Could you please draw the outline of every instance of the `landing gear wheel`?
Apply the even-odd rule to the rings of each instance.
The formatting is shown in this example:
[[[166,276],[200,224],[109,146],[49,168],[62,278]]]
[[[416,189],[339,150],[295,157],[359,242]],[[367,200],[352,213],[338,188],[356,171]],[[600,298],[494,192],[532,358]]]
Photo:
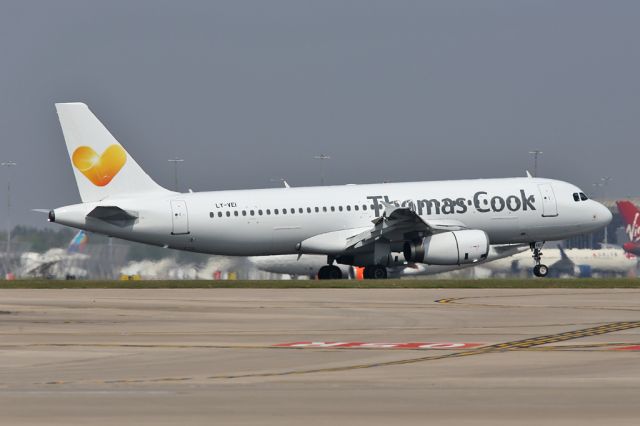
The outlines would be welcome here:
[[[535,265],[533,269],[533,274],[537,277],[545,277],[549,274],[549,269],[545,264],[541,264],[542,252],[542,247],[545,242],[535,242],[530,244],[531,249],[533,253],[532,256],[535,262]]]
[[[387,271],[386,267],[379,265],[371,265],[366,267],[365,267],[363,275],[365,279],[387,279]]]
[[[318,279],[322,280],[333,279],[342,279],[342,272],[338,266],[332,265],[326,265],[321,267],[318,273]]]
[[[535,265],[533,269],[533,272],[535,276],[540,277],[546,277],[548,274],[549,270],[547,266],[543,264],[539,264],[541,265]]]
[[[332,265],[330,267],[329,275],[329,279],[342,279],[343,277],[341,269],[338,266]]]

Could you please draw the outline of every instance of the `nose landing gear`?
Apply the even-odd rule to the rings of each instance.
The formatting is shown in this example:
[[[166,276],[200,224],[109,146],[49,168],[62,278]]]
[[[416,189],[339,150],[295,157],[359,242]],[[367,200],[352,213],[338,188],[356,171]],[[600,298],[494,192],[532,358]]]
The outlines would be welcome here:
[[[542,252],[542,247],[545,242],[535,242],[530,244],[531,249],[533,253],[532,256],[535,262],[535,265],[533,269],[533,274],[537,277],[545,277],[548,275],[549,269],[545,264],[541,264]]]

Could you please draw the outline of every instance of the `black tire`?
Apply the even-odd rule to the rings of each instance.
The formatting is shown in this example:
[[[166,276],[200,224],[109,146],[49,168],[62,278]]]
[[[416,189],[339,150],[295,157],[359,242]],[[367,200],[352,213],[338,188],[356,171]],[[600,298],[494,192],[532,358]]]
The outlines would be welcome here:
[[[535,265],[533,269],[533,272],[534,276],[538,277],[542,276],[540,274],[540,265]]]
[[[323,280],[330,279],[331,266],[330,265],[326,265],[322,267],[321,267],[318,272],[318,278],[319,280]]]
[[[343,277],[341,269],[338,266],[332,265],[329,268],[328,279],[336,279],[334,280],[342,279]]]
[[[549,268],[546,265],[542,264],[540,265],[538,265],[538,276],[541,277],[545,277],[547,276],[549,272]]]
[[[364,279],[386,279],[388,275],[387,272],[387,268],[383,266],[379,265],[372,265],[365,267],[363,275]]]
[[[366,279],[371,279],[372,277],[372,270],[373,266],[368,266],[364,268],[363,274],[363,278]]]
[[[375,279],[386,279],[387,277],[387,271],[386,267],[378,265],[377,265],[373,267],[372,272],[372,278]]]

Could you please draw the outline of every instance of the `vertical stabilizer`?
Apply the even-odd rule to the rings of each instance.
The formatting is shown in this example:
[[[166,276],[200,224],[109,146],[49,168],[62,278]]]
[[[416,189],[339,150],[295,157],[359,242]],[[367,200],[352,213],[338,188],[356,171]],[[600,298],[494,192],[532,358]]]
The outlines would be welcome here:
[[[625,226],[626,231],[629,236],[630,241],[635,241],[640,240],[640,210],[630,201],[623,200],[616,202],[619,211],[623,219]]]
[[[84,103],[57,103],[56,107],[81,198],[83,202],[99,201],[109,197],[122,197],[142,195],[147,193],[168,192],[152,180],[103,125]]]

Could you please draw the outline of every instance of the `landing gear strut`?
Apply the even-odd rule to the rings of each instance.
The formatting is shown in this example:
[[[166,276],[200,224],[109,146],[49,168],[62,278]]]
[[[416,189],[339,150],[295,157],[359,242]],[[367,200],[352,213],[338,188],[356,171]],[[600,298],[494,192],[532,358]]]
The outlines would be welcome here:
[[[530,245],[533,254],[532,256],[535,262],[535,265],[533,269],[533,274],[537,277],[546,277],[550,269],[545,265],[541,264],[542,252],[542,247],[545,242],[535,242]]]
[[[387,279],[387,271],[386,267],[379,265],[371,265],[366,267],[365,267],[363,275],[364,279]]]
[[[333,279],[342,279],[342,272],[338,266],[332,265],[326,265],[321,267],[318,273],[318,279],[322,280]]]

